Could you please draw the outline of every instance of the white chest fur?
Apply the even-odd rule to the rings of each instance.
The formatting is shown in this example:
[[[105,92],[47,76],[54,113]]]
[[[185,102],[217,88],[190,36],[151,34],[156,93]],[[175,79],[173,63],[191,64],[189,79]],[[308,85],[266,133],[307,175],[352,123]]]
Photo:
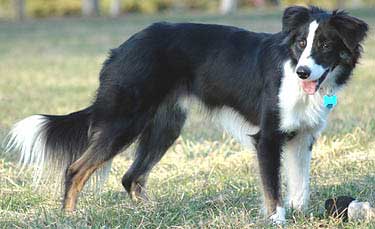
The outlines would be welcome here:
[[[300,80],[296,74],[290,60],[289,60],[284,63],[283,68],[284,72],[279,93],[280,119],[281,117],[280,129],[285,132],[290,132],[299,129],[306,130],[310,129],[319,130],[324,128],[329,110],[323,106],[323,98],[319,91],[312,95],[307,95],[300,86]]]

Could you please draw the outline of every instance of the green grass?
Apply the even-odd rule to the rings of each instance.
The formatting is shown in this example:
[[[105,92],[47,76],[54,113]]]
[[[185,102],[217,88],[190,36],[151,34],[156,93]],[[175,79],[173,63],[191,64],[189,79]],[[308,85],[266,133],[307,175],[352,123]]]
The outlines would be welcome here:
[[[47,184],[35,190],[32,186],[32,175],[28,172],[19,176],[17,164],[13,155],[0,155],[0,227],[121,227],[182,227],[186,228],[207,227],[265,227],[261,214],[261,196],[255,157],[213,125],[194,114],[188,122],[182,135],[159,164],[154,169],[149,180],[149,192],[152,202],[133,204],[125,194],[120,181],[131,162],[128,152],[117,157],[108,181],[101,192],[94,195],[90,190],[82,193],[78,206],[78,211],[72,215],[64,215],[60,209],[60,189]],[[117,46],[132,34],[154,21],[165,20],[230,24],[258,31],[274,32],[280,29],[280,12],[243,12],[238,15],[226,17],[201,14],[145,16],[134,15],[118,19],[54,19],[21,23],[0,21],[0,131],[3,136],[15,121],[35,113],[63,114],[86,107],[92,99],[98,84],[98,73],[109,49]],[[375,228],[375,223],[346,223],[325,217],[323,208],[325,199],[338,195],[351,195],[375,205],[375,80],[373,72],[375,68],[375,36],[372,30],[365,44],[365,53],[354,74],[352,82],[339,96],[339,105],[331,114],[329,125],[314,149],[312,164],[311,195],[310,207],[305,215],[289,213],[287,226],[292,228],[311,227]],[[373,27],[375,23],[374,9],[353,11],[355,15],[362,17]]]

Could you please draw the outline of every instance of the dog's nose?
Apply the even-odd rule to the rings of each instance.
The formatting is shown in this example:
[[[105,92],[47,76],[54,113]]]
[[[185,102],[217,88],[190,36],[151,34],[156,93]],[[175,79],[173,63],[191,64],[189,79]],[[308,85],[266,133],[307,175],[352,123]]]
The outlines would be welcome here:
[[[304,66],[299,66],[296,71],[296,72],[299,77],[299,78],[304,79],[306,79],[310,76],[311,72],[311,71],[308,67]]]

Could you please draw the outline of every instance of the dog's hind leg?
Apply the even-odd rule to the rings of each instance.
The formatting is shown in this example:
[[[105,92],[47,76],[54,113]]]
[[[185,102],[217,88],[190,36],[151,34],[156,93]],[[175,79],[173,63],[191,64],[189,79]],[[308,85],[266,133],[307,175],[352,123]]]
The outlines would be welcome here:
[[[106,161],[102,160],[90,160],[90,153],[85,153],[83,156],[72,164],[67,171],[66,175],[65,188],[65,193],[63,202],[63,206],[64,210],[68,212],[72,212],[75,208],[75,207],[79,192],[82,190],[84,185],[89,178],[95,171],[97,169]]]
[[[136,151],[135,159],[133,163],[122,179],[122,184],[133,200],[143,199],[147,199],[145,192],[145,188],[147,177],[152,168],[163,156],[168,149],[178,137],[184,124],[186,117],[185,112],[176,103],[164,102],[158,109],[152,121],[141,134],[138,147]]]
[[[79,192],[83,189],[84,185],[91,175],[106,162],[110,160],[122,150],[132,143],[137,136],[141,133],[147,124],[146,120],[149,120],[148,114],[140,114],[136,119],[128,119],[120,118],[116,120],[102,122],[93,128],[94,133],[91,139],[90,145],[86,152],[67,169],[65,177],[65,193],[63,203],[63,208],[68,212],[74,211]]]

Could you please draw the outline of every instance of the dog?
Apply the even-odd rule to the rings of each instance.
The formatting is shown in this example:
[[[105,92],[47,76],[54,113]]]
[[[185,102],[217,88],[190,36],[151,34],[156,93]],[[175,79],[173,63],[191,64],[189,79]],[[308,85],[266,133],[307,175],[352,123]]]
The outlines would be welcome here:
[[[362,52],[362,43],[368,31],[368,25],[363,21],[340,10],[329,12],[317,7],[293,6],[285,9],[282,19],[282,31],[274,34],[253,32],[231,26],[189,23],[156,23],[135,34],[117,48],[111,51],[100,72],[100,85],[93,103],[85,109],[66,115],[33,115],[15,124],[9,135],[8,150],[18,150],[21,154],[21,162],[26,165],[34,163],[38,172],[37,176],[47,173],[44,169],[48,164],[48,170],[56,168],[65,174],[63,208],[68,212],[74,211],[78,195],[91,175],[100,168],[108,167],[114,157],[134,142],[138,143],[134,161],[122,179],[122,184],[132,199],[144,199],[146,183],[149,173],[179,136],[187,116],[191,103],[198,103],[207,113],[244,146],[256,149],[263,192],[266,215],[275,223],[285,222],[285,210],[281,195],[281,183],[280,174],[282,157],[286,170],[287,195],[286,206],[299,210],[306,209],[309,196],[309,172],[312,146],[324,127],[331,107],[325,105],[325,97],[333,97],[349,80]]]

